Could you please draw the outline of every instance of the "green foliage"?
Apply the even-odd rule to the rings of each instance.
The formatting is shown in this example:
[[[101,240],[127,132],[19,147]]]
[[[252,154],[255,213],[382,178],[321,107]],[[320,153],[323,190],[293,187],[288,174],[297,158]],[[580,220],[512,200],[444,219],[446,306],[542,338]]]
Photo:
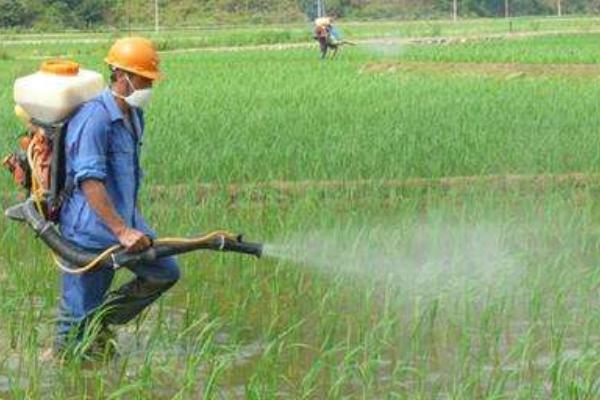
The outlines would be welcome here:
[[[21,0],[0,0],[0,27],[12,27],[28,25],[31,21],[32,16],[31,13],[26,6]]]
[[[151,26],[154,20],[154,2],[149,0],[0,0],[0,28],[24,27],[45,30],[55,30],[63,28],[90,28],[100,26]],[[317,13],[317,0],[159,0],[161,26],[199,25],[221,23],[300,22],[315,18]],[[341,17],[364,18],[400,18],[407,19],[448,17],[452,8],[452,0],[325,0],[327,13]],[[507,3],[511,16],[528,15],[549,15],[557,13],[557,0],[465,0],[458,0],[459,14],[464,17],[476,16],[487,17],[504,16]],[[595,13],[600,11],[600,0],[563,0],[562,13]]]

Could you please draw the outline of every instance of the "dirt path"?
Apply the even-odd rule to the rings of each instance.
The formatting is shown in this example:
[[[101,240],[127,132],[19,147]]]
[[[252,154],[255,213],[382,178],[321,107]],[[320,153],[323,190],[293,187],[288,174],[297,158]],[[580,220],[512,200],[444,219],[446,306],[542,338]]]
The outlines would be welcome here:
[[[385,46],[408,45],[436,45],[473,42],[478,41],[488,41],[506,39],[518,39],[530,37],[582,34],[596,34],[600,33],[600,29],[596,30],[531,31],[508,33],[509,32],[501,33],[477,34],[458,36],[432,37],[383,37],[352,40],[358,45],[372,45]],[[217,52],[256,51],[279,51],[292,49],[312,47],[317,46],[312,42],[302,42],[300,43],[288,43],[259,45],[237,46],[224,46],[197,48],[190,48],[167,50],[160,52],[164,54],[175,53],[208,52]]]
[[[509,63],[467,63],[445,62],[401,62],[397,63],[369,63],[363,66],[360,71],[362,73],[398,73],[405,72],[422,73],[487,75],[504,77],[508,79],[527,76],[567,76],[571,78],[595,78],[600,76],[600,65],[592,64],[531,64]]]
[[[582,30],[575,30],[535,31],[492,33],[479,33],[457,36],[423,37],[381,37],[352,40],[358,45],[392,46],[411,45],[438,45],[508,39],[518,39],[532,37],[579,34],[600,34],[600,29],[592,29]],[[288,43],[253,45],[198,47],[184,48],[160,51],[161,55],[202,52],[229,52],[252,51],[282,51],[291,49],[308,48],[317,46],[314,42],[301,42],[297,43]],[[0,42],[3,46],[20,45],[69,44],[84,44],[105,43],[107,38],[80,38],[74,39],[26,40],[12,40]],[[51,56],[46,55],[19,58],[23,59],[43,59]]]
[[[486,187],[498,189],[520,189],[545,190],[557,187],[584,187],[600,183],[600,174],[569,173],[556,175],[545,174],[539,175],[504,175],[449,177],[434,179],[416,178],[401,180],[354,180],[306,181],[277,181],[261,182],[253,184],[238,184],[222,185],[209,183],[193,185],[159,185],[151,186],[148,191],[151,197],[158,198],[165,196],[184,196],[192,194],[201,200],[209,198],[213,196],[226,194],[232,202],[241,197],[249,197],[255,199],[260,199],[273,196],[292,197],[304,195],[308,193],[320,192],[324,193],[349,192],[356,194],[361,192],[372,193],[378,190],[408,190],[423,189],[464,190],[477,187]]]
[[[193,196],[198,200],[206,200],[212,197],[226,195],[232,203],[239,198],[246,197],[254,200],[275,199],[297,197],[312,193],[345,193],[355,195],[371,195],[377,191],[412,190],[426,190],[430,189],[447,190],[468,190],[474,188],[487,188],[499,190],[514,190],[518,189],[543,191],[558,187],[582,188],[600,184],[600,173],[589,174],[575,172],[564,174],[464,176],[460,177],[447,177],[436,179],[417,178],[401,179],[330,180],[312,181],[273,181],[243,184],[226,184],[204,183],[192,185],[183,184],[171,185],[154,185],[146,187],[146,191],[152,199]],[[16,190],[12,191],[7,190],[0,194],[0,207],[4,209],[24,199],[16,195]]]
[[[484,40],[514,38],[521,38],[543,36],[582,34],[591,34],[600,33],[600,29],[566,29],[564,30],[546,30],[490,33],[475,33],[458,35],[442,36],[402,37],[380,37],[357,39],[352,41],[362,44],[379,43],[402,44],[438,44],[459,42],[463,42],[471,40]],[[52,37],[48,39],[18,39],[0,40],[0,44],[7,46],[30,45],[61,44],[88,44],[103,43],[111,40],[109,37],[100,36],[100,37],[63,38],[59,37]],[[259,45],[221,46],[168,50],[162,51],[165,53],[183,51],[202,51],[206,50],[221,51],[230,51],[234,49],[258,50],[269,49],[287,49],[305,46],[313,42],[303,42],[301,43],[282,43]],[[183,37],[186,39],[194,39],[194,37]]]

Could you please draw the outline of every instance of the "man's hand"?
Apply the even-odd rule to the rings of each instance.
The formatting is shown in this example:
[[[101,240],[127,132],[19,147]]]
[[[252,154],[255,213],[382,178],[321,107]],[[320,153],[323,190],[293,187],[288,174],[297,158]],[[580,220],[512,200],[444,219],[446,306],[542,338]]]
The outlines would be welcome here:
[[[151,241],[149,237],[140,231],[130,228],[123,228],[117,232],[117,237],[122,246],[130,253],[140,252],[146,249],[151,246]]]
[[[110,198],[102,181],[90,179],[82,182],[81,186],[84,193],[93,210],[98,214],[103,221],[111,230],[117,238],[122,246],[129,252],[133,253],[142,251],[151,246],[151,242],[150,238],[140,231],[129,227],[125,223],[116,211]]]

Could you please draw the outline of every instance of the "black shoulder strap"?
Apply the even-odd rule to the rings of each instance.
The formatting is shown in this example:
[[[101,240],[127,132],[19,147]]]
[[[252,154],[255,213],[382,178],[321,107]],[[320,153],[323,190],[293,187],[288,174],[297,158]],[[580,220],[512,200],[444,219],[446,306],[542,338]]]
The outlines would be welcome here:
[[[67,174],[66,157],[66,137],[68,128],[69,118],[62,123],[54,128],[53,139],[53,153],[51,167],[51,186],[49,202],[49,219],[54,222],[58,221],[60,214],[60,209],[65,202],[73,193],[75,186],[74,180]],[[102,109],[106,111],[104,104],[96,98],[89,101],[101,105]],[[73,116],[78,112],[79,108],[72,113]]]
[[[51,185],[49,197],[48,218],[56,223],[59,217],[60,209],[65,200],[72,194],[73,184],[69,182],[66,172],[65,139],[68,123],[56,127],[53,136],[52,149],[53,151],[51,165]]]

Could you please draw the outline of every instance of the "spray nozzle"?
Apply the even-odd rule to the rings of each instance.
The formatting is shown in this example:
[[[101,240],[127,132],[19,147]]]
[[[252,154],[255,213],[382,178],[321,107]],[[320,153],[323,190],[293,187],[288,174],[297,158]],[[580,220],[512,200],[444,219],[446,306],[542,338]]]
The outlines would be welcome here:
[[[243,234],[239,234],[232,238],[225,238],[224,245],[220,250],[241,253],[246,254],[253,255],[260,258],[263,253],[263,244],[260,243],[244,242],[243,238]]]

